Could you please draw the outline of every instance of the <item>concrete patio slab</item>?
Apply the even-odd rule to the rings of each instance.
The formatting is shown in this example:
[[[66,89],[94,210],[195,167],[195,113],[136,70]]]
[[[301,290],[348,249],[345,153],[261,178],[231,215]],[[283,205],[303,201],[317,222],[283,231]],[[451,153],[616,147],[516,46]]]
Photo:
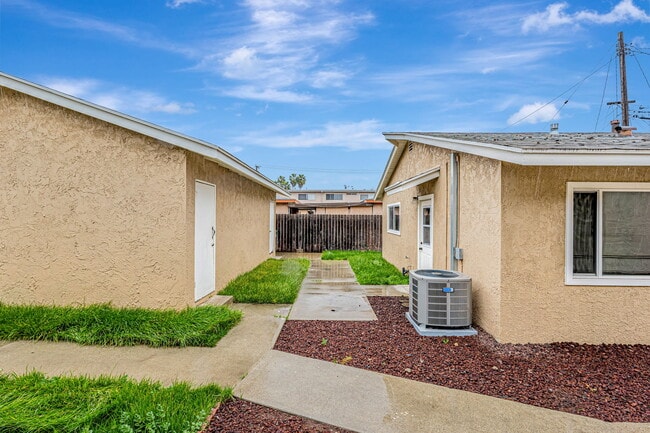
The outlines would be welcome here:
[[[450,433],[482,432],[591,433],[635,433],[648,432],[649,426],[645,424],[621,423],[607,423],[594,419],[536,407],[506,400],[432,385],[272,350],[265,355],[244,380],[235,387],[234,394],[249,401],[358,432],[381,433],[443,432]]]
[[[215,382],[222,386],[235,386],[274,344],[290,306],[237,304],[231,308],[243,311],[243,320],[212,348],[193,347],[183,348],[153,348],[145,346],[121,347],[85,346],[72,343],[35,342],[30,341],[3,342],[0,346],[0,372],[21,374],[35,370],[50,375],[84,375],[92,377],[103,375],[116,376],[127,375],[137,380],[150,379],[168,385],[181,380],[197,386]]]

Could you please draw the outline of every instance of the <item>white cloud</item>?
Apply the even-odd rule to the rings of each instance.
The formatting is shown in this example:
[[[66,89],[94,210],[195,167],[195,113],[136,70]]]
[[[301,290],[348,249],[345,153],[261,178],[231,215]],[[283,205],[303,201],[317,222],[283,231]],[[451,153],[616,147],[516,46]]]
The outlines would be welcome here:
[[[244,135],[237,138],[248,145],[254,145],[275,148],[313,148],[317,147],[328,148],[342,148],[353,151],[357,150],[386,149],[386,142],[381,133],[386,128],[376,120],[372,119],[358,122],[331,122],[320,128],[300,131],[296,134],[283,134],[276,131],[256,132]]]
[[[632,0],[621,0],[608,14],[598,14],[597,12],[589,11],[582,11],[576,14],[576,19],[579,21],[593,22],[599,24],[610,24],[622,22],[638,21],[643,22],[650,22],[650,15],[635,5]]]
[[[171,101],[155,93],[119,86],[93,79],[80,79],[52,77],[42,80],[42,85],[113,110],[128,113],[151,113],[186,114],[194,112],[193,104],[188,103],[180,103],[176,101]]]
[[[255,10],[252,14],[253,21],[264,27],[283,27],[291,25],[297,20],[298,16],[294,13],[285,11],[267,10]]]
[[[552,41],[543,41],[532,43],[509,43],[501,45],[496,44],[484,49],[472,50],[465,52],[460,59],[461,69],[467,72],[478,72],[482,74],[490,74],[498,71],[518,69],[532,65],[536,65],[538,61],[558,53],[562,49],[560,43]]]
[[[355,37],[358,27],[372,23],[375,17],[369,13],[356,13],[342,10],[336,0],[325,0],[317,2],[294,0],[249,0],[243,3],[248,9],[249,23],[236,26],[237,32],[216,51],[206,52],[196,68],[218,73],[228,79],[239,81],[246,84],[228,93],[242,98],[259,99],[265,95],[274,98],[269,100],[287,102],[305,102],[304,88],[324,89],[343,86],[352,73],[340,64],[324,64],[329,49],[348,42]],[[259,89],[254,92],[241,90]]]
[[[320,88],[343,87],[349,76],[351,75],[347,72],[339,70],[323,70],[315,72],[312,78],[312,86],[316,88]]]
[[[3,0],[2,7],[7,3],[11,6],[16,6],[29,12],[36,18],[48,25],[59,28],[81,30],[94,37],[105,36],[138,46],[182,54],[188,56],[196,56],[196,47],[183,46],[165,39],[159,35],[150,34],[137,28],[111,22],[87,15],[60,9],[31,0]]]
[[[605,24],[609,24],[631,22],[650,22],[650,15],[634,4],[633,0],[622,0],[613,7],[611,11],[603,14],[589,10],[583,10],[572,14],[566,12],[569,6],[567,2],[555,3],[548,6],[545,11],[530,15],[525,18],[522,25],[522,30],[525,34],[531,31],[537,31],[544,32],[552,28],[560,26],[575,26],[584,23]]]
[[[290,103],[311,103],[314,97],[308,94],[303,94],[291,91],[272,88],[260,88],[253,86],[240,86],[224,91],[223,93],[229,96],[238,98],[265,101],[269,102]]]
[[[519,123],[524,123],[535,124],[559,119],[558,108],[553,104],[543,104],[539,102],[535,102],[535,103],[522,106],[518,112],[509,117],[508,122],[507,120],[508,125],[513,125]]]
[[[168,7],[173,8],[178,8],[188,4],[200,3],[204,0],[171,0],[166,3],[167,8]]]

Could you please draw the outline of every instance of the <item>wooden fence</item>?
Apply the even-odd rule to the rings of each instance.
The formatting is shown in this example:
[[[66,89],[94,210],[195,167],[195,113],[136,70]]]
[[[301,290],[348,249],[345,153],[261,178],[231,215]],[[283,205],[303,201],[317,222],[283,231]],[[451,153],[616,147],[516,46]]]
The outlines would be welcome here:
[[[276,218],[276,250],[280,252],[320,252],[324,250],[381,250],[381,235],[382,219],[381,215],[307,215],[296,215],[278,214]]]

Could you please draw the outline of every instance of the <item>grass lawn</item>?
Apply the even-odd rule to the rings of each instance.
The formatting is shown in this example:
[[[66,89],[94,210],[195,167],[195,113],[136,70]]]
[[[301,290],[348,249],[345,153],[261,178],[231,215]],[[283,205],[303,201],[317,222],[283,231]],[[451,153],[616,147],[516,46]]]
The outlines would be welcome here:
[[[182,383],[167,387],[147,381],[135,382],[125,377],[92,379],[75,377],[58,377],[46,378],[42,373],[32,373],[22,376],[0,375],[0,431],[13,433],[50,432],[70,433],[74,432],[97,433],[108,432],[129,433],[198,432],[214,405],[231,397],[231,390],[212,385],[194,388]]]
[[[309,267],[309,259],[285,259],[281,260],[269,259],[250,271],[239,276],[230,282],[219,294],[232,295],[235,302],[246,303],[289,304],[294,302]]]
[[[141,344],[157,347],[176,346],[214,346],[233,327],[241,320],[241,312],[222,307],[209,306],[185,309],[181,311],[169,310],[125,309],[112,308],[108,305],[94,305],[86,307],[57,307],[4,305],[0,303],[0,340],[34,340],[67,341],[90,345],[104,345],[127,346]]]
[[[359,283],[363,285],[399,285],[408,284],[409,280],[408,275],[404,276],[396,267],[386,261],[382,256],[381,252],[377,251],[342,251],[335,250],[322,252],[322,260],[348,260],[351,267],[354,272]]]

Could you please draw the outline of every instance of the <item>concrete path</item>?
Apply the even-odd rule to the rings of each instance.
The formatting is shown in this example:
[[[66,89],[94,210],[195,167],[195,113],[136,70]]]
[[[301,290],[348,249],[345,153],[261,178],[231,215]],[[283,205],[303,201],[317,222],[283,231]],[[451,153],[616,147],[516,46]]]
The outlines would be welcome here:
[[[242,322],[234,328],[213,348],[171,348],[82,346],[70,343],[25,342],[0,342],[0,372],[20,374],[34,370],[50,375],[127,375],[135,379],[151,379],[167,385],[177,381],[185,381],[195,385],[211,383],[235,387],[235,395],[260,404],[355,431],[376,433],[427,432],[463,433],[468,432],[639,433],[650,432],[650,424],[606,423],[593,419],[404,379],[272,350],[290,306],[235,304],[232,308],[241,309],[244,314]],[[357,284],[347,262],[335,261],[330,262],[312,258],[312,266],[288,318],[296,320],[377,320],[365,297],[367,293],[382,295],[400,295],[406,292],[401,286],[363,287]]]
[[[423,383],[323,361],[311,359],[273,350],[265,355],[234,391],[235,396],[260,404],[358,432],[379,433],[400,433],[429,432],[460,433],[475,432],[496,433],[501,432],[570,433],[638,433],[650,431],[649,424],[607,423],[594,419],[536,407],[510,401]]]
[[[50,375],[86,375],[92,377],[103,375],[117,376],[126,375],[138,380],[149,379],[168,385],[182,380],[197,386],[212,383],[231,387],[237,384],[248,372],[273,346],[290,306],[237,304],[230,308],[239,309],[243,312],[243,320],[212,348],[191,347],[185,348],[153,348],[145,346],[121,347],[85,346],[72,343],[61,343],[22,341],[0,343],[0,372],[21,374],[35,370]]]
[[[289,315],[289,320],[330,320],[363,321],[378,320],[368,301],[363,287],[358,284],[355,276],[347,261],[336,260],[332,261],[323,261],[319,259],[311,259],[311,266],[304,280],[297,298]]]

